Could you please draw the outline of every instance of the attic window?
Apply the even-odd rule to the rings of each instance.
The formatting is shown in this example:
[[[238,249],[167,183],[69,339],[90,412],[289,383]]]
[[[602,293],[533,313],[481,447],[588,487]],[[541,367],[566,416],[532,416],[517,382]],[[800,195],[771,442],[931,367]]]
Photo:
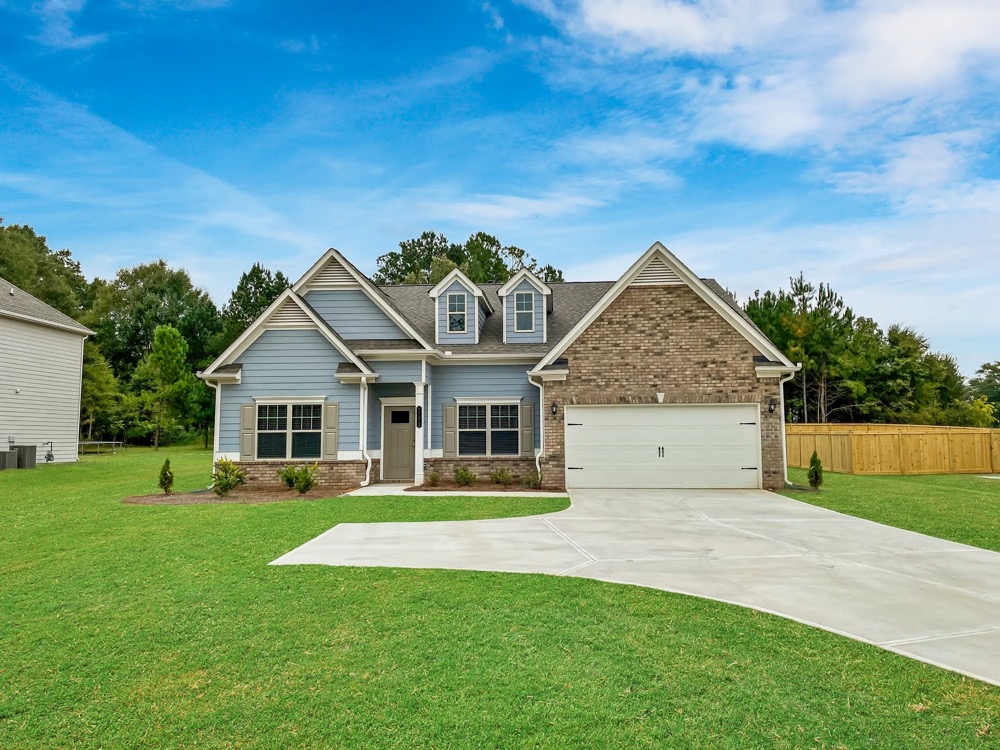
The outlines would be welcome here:
[[[466,294],[462,293],[451,293],[447,295],[447,329],[448,333],[465,333],[467,329],[466,325],[467,307]]]
[[[534,332],[534,292],[517,292],[515,295],[515,332]]]

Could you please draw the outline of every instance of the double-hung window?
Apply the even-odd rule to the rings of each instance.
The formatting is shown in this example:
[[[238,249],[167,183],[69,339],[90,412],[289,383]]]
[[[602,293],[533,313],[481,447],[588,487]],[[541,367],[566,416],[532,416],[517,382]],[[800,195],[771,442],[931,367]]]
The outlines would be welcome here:
[[[520,455],[519,404],[479,404],[471,405],[463,404],[458,406],[458,452],[460,456],[509,455]]]
[[[464,293],[449,293],[447,296],[447,329],[448,333],[465,333],[467,330],[466,320],[467,316],[467,295]]]
[[[527,292],[516,292],[514,296],[514,301],[515,307],[514,316],[515,332],[534,332],[534,293],[529,291]]]
[[[258,459],[317,459],[321,457],[322,430],[322,404],[257,404],[257,421],[256,454]]]

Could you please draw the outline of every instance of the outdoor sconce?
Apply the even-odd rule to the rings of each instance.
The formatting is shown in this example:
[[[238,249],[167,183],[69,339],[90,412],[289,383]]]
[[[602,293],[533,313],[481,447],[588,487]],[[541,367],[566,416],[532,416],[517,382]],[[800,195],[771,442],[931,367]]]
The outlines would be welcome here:
[[[768,403],[768,409],[769,413],[774,413],[776,410],[779,404],[778,400],[771,398]]]
[[[550,407],[550,411],[553,416],[556,416],[558,411],[558,405],[554,402],[553,402]]]

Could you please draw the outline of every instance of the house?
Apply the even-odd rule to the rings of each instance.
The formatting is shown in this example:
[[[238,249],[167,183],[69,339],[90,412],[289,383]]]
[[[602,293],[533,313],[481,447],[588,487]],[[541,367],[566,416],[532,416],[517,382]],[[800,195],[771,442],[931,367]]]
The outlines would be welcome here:
[[[241,463],[254,481],[272,482],[281,464],[319,461],[323,484],[347,486],[384,481],[421,483],[431,470],[449,478],[456,466],[466,466],[483,479],[493,468],[506,467],[514,477],[540,472],[546,485],[562,487],[632,487],[779,488],[785,480],[781,381],[798,369],[751,322],[732,297],[713,280],[699,278],[657,242],[617,281],[545,283],[525,269],[503,284],[476,284],[456,269],[436,285],[377,286],[332,248],[286,291],[200,376],[216,389],[215,455]]]
[[[78,455],[83,352],[84,340],[93,332],[72,319],[0,277],[0,450],[6,450],[9,444],[35,445],[38,462],[42,462],[50,451],[55,462],[77,461]]]

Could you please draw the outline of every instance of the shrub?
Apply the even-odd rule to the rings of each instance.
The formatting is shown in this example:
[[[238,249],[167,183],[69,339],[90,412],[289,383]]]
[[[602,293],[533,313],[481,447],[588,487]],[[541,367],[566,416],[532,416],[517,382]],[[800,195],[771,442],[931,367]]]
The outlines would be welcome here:
[[[289,466],[285,466],[277,472],[278,476],[288,488],[295,488],[300,494],[304,494],[316,485],[315,473],[318,467],[318,463],[315,463],[311,466],[304,465],[299,467]]]
[[[247,473],[232,461],[228,459],[221,459],[215,463],[215,472],[213,477],[212,486],[213,491],[219,496],[223,496],[237,487],[246,483],[247,479]]]
[[[823,470],[821,462],[816,451],[814,451],[810,459],[810,463],[808,473],[808,481],[811,488],[817,491],[823,482]]]
[[[524,487],[532,489],[539,489],[542,484],[542,479],[540,474],[536,472],[533,472],[525,477],[522,482]]]
[[[425,475],[425,484],[432,487],[435,487],[439,485],[441,480],[441,476],[439,472],[435,471],[431,471]]]
[[[477,479],[476,475],[469,469],[463,466],[455,467],[454,478],[456,485],[461,486],[469,486]]]
[[[170,466],[170,459],[166,459],[161,467],[159,474],[159,485],[166,495],[172,494],[172,488],[174,481],[174,476]]]
[[[509,471],[505,468],[499,468],[491,472],[490,477],[491,481],[495,484],[506,486],[512,485],[513,479]]]

